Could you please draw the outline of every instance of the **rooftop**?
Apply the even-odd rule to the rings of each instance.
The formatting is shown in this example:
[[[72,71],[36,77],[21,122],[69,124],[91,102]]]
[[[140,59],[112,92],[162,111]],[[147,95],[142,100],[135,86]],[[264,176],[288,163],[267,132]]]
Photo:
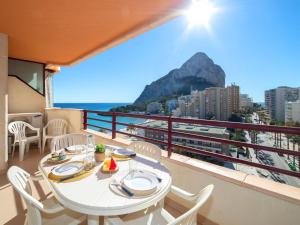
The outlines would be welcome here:
[[[201,134],[205,134],[209,135],[210,134],[223,135],[228,134],[225,128],[210,126],[204,126],[192,124],[180,123],[174,123],[173,125],[173,129],[176,130],[181,131],[192,132]],[[152,127],[166,129],[168,128],[168,126],[167,122],[157,121],[148,121],[141,124],[141,125],[149,127]]]

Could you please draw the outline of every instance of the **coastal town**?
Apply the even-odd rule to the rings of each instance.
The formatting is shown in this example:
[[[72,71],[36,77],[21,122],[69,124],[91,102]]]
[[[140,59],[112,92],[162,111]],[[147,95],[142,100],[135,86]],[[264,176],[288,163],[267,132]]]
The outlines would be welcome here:
[[[189,95],[182,95],[177,98],[167,100],[163,103],[158,101],[154,101],[148,104],[144,113],[151,115],[167,115],[184,118],[195,119],[215,120],[248,123],[266,125],[275,125],[300,126],[300,88],[280,87],[265,91],[265,103],[254,103],[251,97],[247,94],[240,93],[240,86],[233,84],[226,87],[211,87],[200,91],[192,89]],[[247,130],[234,130],[218,127],[191,124],[175,123],[172,129],[179,131],[207,136],[258,144],[271,147],[278,147],[299,152],[299,145],[300,141],[299,136],[280,135],[269,132],[260,132],[254,133]],[[299,171],[300,166],[298,157],[280,154],[249,148],[240,148],[233,146],[210,141],[204,141],[189,137],[178,137],[174,135],[171,140],[175,143],[219,153],[265,165],[270,165],[289,170]],[[255,175],[291,185],[300,187],[300,182],[298,178],[293,177],[257,168],[235,163],[231,163],[195,154],[188,153],[189,156],[200,158],[213,163]],[[152,131],[141,129],[134,129],[130,131],[139,135],[163,141],[168,138],[166,133],[159,131]],[[167,130],[167,123],[162,121],[155,121],[147,120],[139,125]],[[178,149],[176,151],[182,154],[185,154]]]

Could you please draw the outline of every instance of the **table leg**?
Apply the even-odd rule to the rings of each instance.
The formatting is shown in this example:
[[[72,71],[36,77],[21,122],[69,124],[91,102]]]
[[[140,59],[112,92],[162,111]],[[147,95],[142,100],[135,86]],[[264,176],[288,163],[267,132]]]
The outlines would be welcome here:
[[[89,215],[88,216],[88,225],[99,225],[99,216]]]

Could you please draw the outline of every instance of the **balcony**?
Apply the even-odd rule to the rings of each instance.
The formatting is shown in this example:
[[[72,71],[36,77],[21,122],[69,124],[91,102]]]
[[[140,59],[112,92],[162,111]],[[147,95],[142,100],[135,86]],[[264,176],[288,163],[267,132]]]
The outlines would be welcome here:
[[[223,167],[197,159],[182,155],[173,152],[172,149],[168,151],[163,151],[163,162],[171,171],[174,184],[190,192],[196,192],[203,187],[211,183],[215,184],[216,189],[208,204],[200,210],[198,217],[199,224],[220,224],[224,225],[257,224],[297,224],[300,218],[299,214],[300,206],[300,189],[292,186],[276,182],[243,172]],[[91,121],[92,113],[100,113],[69,109],[50,108],[52,109],[46,109],[46,116],[48,120],[55,118],[62,118],[67,120],[71,125],[69,131],[75,133],[81,132],[87,134],[94,134],[97,143],[101,143],[126,146],[131,142],[129,135],[138,138],[144,138],[133,134],[129,134],[119,130],[109,133],[98,132],[89,128]],[[7,181],[6,176],[2,174],[1,179],[1,189],[0,191],[1,199],[5,199],[9,207],[2,207],[0,220],[2,224],[21,224],[24,219],[24,205],[20,204],[21,200]],[[9,165],[18,165],[24,168],[33,174],[37,172],[37,165],[38,161],[42,156],[34,153],[33,148],[22,162],[10,159]],[[223,126],[228,125],[242,128],[246,125],[248,129],[264,129],[268,131],[283,132],[298,132],[298,129],[271,127],[266,127],[253,125],[235,124],[214,121],[206,122],[206,123]],[[176,215],[184,211],[189,207],[188,203],[180,201],[170,193],[166,200],[166,208]],[[183,146],[186,150],[203,154],[220,157],[222,159],[242,165],[243,161],[225,155]],[[49,190],[44,181],[42,181],[35,186],[34,193],[41,199],[50,194]],[[280,169],[280,171],[293,176],[298,177],[298,173]],[[287,150],[281,150],[268,148],[264,151],[271,150],[285,154]],[[260,169],[262,165],[250,162],[247,166],[256,166]],[[263,166],[263,169],[279,171],[277,169]],[[118,123],[118,118],[119,114],[116,114],[115,127]],[[168,119],[164,117],[152,117],[152,119]],[[139,115],[131,115],[131,116],[140,118],[145,116]],[[168,142],[162,144],[159,140],[159,144],[168,146]],[[210,141],[210,137],[200,137],[206,139]],[[187,123],[193,123],[189,119]],[[156,141],[145,138],[148,141]],[[213,139],[213,141],[222,141],[218,140]],[[292,152],[287,152],[292,155]]]
[[[162,163],[167,166],[172,175],[174,185],[193,193],[197,192],[208,184],[215,184],[215,190],[211,199],[198,213],[198,224],[207,225],[261,225],[265,224],[280,225],[298,225],[300,220],[300,194],[299,183],[300,153],[298,144],[293,144],[298,151],[286,149],[281,139],[300,134],[299,128],[188,119],[159,116],[151,116],[72,109],[49,108],[51,100],[50,80],[55,71],[50,69],[46,63],[57,65],[72,65],[132,38],[175,17],[187,1],[175,0],[141,1],[117,1],[110,4],[94,0],[89,4],[83,4],[80,0],[58,5],[51,2],[38,3],[31,1],[25,4],[21,1],[6,1],[0,11],[0,28],[5,34],[0,33],[0,102],[2,110],[0,110],[0,172],[0,198],[2,202],[0,209],[0,224],[11,225],[24,224],[26,209],[24,202],[8,181],[6,176],[7,166],[18,165],[34,175],[38,173],[38,163],[44,155],[37,154],[37,149],[32,148],[22,162],[7,153],[7,113],[44,112],[44,122],[57,118],[66,119],[69,124],[69,133],[81,133],[94,135],[97,143],[116,145],[127,147],[133,139],[139,139],[159,145],[163,150]],[[192,131],[193,129],[182,130],[176,129],[179,123],[191,126],[215,127],[226,130],[230,129],[232,133],[243,130],[249,141],[243,142],[224,136],[207,135]],[[24,61],[31,64],[38,64],[34,85],[22,78],[25,72],[24,65],[20,66],[21,74],[10,74],[8,59]],[[169,193],[165,201],[165,207],[176,217],[191,206]],[[40,201],[53,194],[44,179],[34,184],[33,193]],[[153,127],[142,124],[128,124],[118,119],[126,117],[163,122],[164,126]],[[279,162],[286,161],[297,166],[292,170],[286,166],[282,167],[265,158],[264,154],[273,155]],[[263,143],[259,143],[257,139],[259,132],[263,134],[267,133],[275,144],[271,146]],[[147,135],[146,130],[160,135]],[[78,17],[78,9],[81,9],[82,16]],[[120,126],[129,128],[120,131]],[[126,9],[120,13],[121,8]],[[188,142],[181,140],[193,140]],[[243,151],[240,155],[239,150]]]

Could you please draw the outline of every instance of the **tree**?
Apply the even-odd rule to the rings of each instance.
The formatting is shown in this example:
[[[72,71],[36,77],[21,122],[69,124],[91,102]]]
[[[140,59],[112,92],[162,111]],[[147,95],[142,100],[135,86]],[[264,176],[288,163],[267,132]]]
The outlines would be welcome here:
[[[287,141],[287,145],[288,151],[290,148],[290,142],[293,137],[293,135],[291,134],[286,134]],[[286,126],[291,127],[293,127],[295,123],[291,121],[287,122],[286,121]],[[288,155],[288,160],[290,157],[290,155]]]

